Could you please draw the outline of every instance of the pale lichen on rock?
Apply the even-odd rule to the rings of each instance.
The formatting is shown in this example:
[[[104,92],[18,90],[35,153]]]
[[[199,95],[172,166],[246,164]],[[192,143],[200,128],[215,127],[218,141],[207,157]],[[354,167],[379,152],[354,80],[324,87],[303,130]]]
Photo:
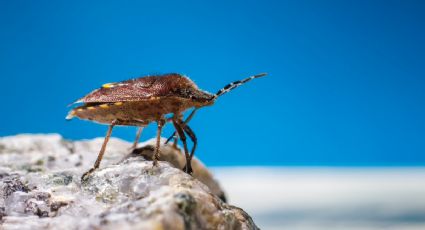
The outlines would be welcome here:
[[[0,221],[2,229],[258,229],[251,218],[241,209],[225,203],[224,193],[209,171],[195,158],[193,164],[194,172],[193,177],[180,170],[184,165],[184,158],[179,150],[170,145],[161,146],[161,160],[158,167],[153,168],[149,159],[152,155],[151,142],[142,143],[140,148],[128,155],[129,143],[116,139],[111,139],[101,168],[95,171],[86,182],[81,183],[80,176],[93,163],[102,140],[98,139],[85,141],[64,141],[60,135],[22,135],[0,138]]]

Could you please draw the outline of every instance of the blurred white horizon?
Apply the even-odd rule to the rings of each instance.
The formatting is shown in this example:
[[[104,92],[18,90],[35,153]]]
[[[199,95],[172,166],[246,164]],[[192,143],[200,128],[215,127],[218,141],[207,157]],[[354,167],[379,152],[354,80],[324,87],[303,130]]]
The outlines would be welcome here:
[[[258,226],[262,229],[298,229],[302,230],[333,229],[347,229],[351,230],[364,229],[391,229],[421,230],[425,229],[425,167],[216,167],[212,170],[226,192],[230,204],[240,207],[250,214]]]

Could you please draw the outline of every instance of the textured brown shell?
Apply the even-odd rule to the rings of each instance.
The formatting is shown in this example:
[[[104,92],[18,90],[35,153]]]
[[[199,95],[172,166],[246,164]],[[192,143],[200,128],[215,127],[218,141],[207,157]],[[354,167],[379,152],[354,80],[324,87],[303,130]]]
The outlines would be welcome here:
[[[93,91],[76,102],[91,103],[119,102],[134,101],[138,101],[150,99],[153,97],[173,97],[190,98],[196,101],[200,100],[200,101],[212,99],[213,95],[199,90],[195,83],[186,77],[179,74],[171,73],[173,74],[169,74],[143,77],[119,82],[106,84],[101,88]]]

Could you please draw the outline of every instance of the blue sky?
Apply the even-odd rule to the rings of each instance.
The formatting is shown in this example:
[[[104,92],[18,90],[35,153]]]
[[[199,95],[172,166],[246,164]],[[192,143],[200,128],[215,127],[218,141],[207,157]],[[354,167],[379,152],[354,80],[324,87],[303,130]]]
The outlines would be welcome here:
[[[105,135],[106,126],[78,120],[66,121],[67,104],[107,82],[112,82],[149,74],[175,72],[187,74],[203,89],[214,92],[229,82],[262,72],[268,72],[269,76],[252,82],[220,98],[214,106],[201,109],[191,124],[199,139],[198,156],[209,165],[425,165],[425,44],[425,3],[418,1],[202,1],[171,2],[167,1],[0,1],[0,75],[2,82],[1,136],[22,133],[59,133],[69,139],[85,139]],[[112,136],[133,140],[136,128],[116,128]],[[154,136],[155,127],[151,125],[143,134],[143,141]],[[170,125],[164,132],[168,134],[173,131]]]

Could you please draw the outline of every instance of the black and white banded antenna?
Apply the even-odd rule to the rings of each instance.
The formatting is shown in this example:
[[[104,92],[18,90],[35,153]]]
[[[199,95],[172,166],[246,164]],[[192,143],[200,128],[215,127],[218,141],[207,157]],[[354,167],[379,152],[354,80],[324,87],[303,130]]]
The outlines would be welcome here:
[[[263,77],[267,75],[267,73],[261,73],[247,78],[230,83],[221,89],[214,95],[214,99],[215,99],[222,95],[227,93],[236,88],[252,80],[253,79]]]

